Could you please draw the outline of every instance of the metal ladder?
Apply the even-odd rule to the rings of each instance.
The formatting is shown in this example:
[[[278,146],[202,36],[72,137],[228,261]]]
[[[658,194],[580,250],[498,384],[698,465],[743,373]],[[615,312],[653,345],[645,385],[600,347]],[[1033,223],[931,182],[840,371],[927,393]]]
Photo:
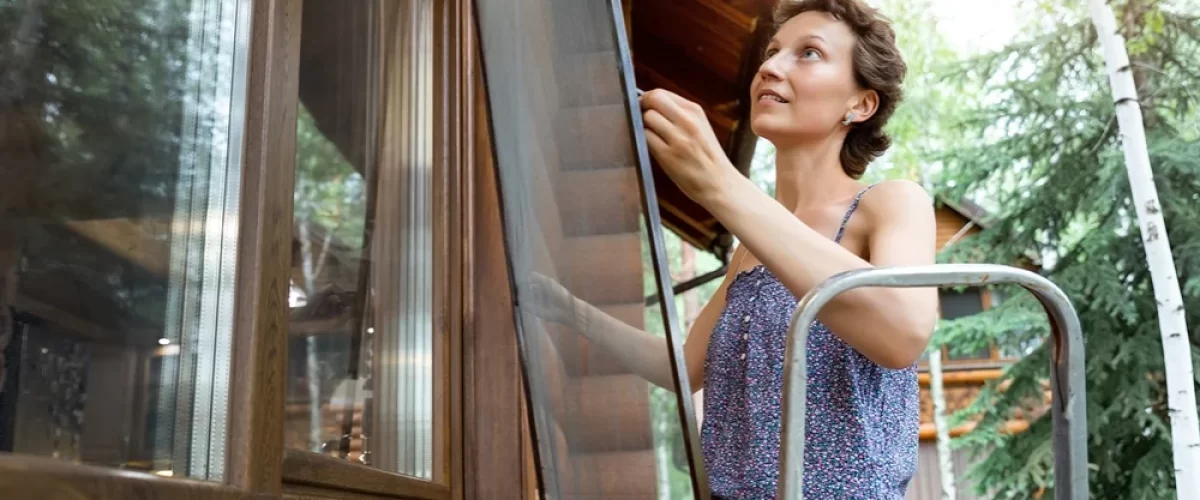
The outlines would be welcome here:
[[[895,287],[904,288],[1011,283],[1020,284],[1038,298],[1048,314],[1054,343],[1051,355],[1051,380],[1055,485],[1056,500],[1087,500],[1088,492],[1084,355],[1081,327],[1074,309],[1061,289],[1048,280],[1034,273],[1014,267],[988,264],[941,264],[922,266],[864,269],[835,275],[816,287],[801,299],[793,316],[787,339],[782,408],[782,445],[777,498],[784,500],[803,499],[803,494],[807,384],[807,368],[806,349],[810,325],[815,321],[818,311],[837,295],[860,287]]]

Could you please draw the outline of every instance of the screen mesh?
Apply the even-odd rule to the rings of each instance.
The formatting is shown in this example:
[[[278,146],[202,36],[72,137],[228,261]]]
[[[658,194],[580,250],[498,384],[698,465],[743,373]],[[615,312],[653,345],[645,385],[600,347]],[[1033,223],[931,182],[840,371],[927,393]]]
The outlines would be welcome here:
[[[618,6],[606,0],[479,0],[476,5],[507,251],[516,296],[518,331],[536,435],[543,495],[549,498],[692,498],[696,489],[703,491],[703,472],[694,471],[697,455],[691,397],[679,398],[680,373],[684,373],[681,341],[673,310],[662,247],[662,237],[645,148],[635,101],[630,62]],[[597,335],[637,335],[651,350],[660,377],[649,377],[670,389],[654,386],[595,340]],[[566,316],[553,321],[544,310],[534,311],[530,284],[542,279],[562,287],[579,301]],[[581,324],[578,312],[586,309],[607,319]],[[669,301],[647,300],[647,296],[666,297]]]

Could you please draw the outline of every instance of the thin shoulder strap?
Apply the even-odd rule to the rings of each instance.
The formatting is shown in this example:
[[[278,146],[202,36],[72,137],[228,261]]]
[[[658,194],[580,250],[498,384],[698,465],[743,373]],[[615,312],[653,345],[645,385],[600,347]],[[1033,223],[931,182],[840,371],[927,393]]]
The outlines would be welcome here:
[[[844,235],[845,230],[851,217],[857,209],[864,194],[877,184],[871,184],[866,187],[857,193],[852,203],[845,214],[842,220],[834,241],[840,243],[840,241]]]

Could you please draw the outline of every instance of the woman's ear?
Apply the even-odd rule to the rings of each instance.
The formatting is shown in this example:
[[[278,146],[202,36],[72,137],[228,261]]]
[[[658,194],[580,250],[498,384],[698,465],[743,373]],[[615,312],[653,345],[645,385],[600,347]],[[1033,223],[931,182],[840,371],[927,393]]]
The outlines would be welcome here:
[[[859,93],[856,100],[852,105],[850,110],[855,114],[854,123],[860,123],[869,120],[877,110],[879,105],[879,97],[876,91],[867,89]]]

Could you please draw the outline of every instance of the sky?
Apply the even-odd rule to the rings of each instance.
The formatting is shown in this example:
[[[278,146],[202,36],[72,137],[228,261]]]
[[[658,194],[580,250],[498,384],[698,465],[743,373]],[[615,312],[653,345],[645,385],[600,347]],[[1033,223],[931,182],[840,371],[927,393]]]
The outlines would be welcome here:
[[[1017,33],[1017,2],[1013,0],[930,0],[939,28],[953,45],[972,51],[992,50],[1000,48]]]

